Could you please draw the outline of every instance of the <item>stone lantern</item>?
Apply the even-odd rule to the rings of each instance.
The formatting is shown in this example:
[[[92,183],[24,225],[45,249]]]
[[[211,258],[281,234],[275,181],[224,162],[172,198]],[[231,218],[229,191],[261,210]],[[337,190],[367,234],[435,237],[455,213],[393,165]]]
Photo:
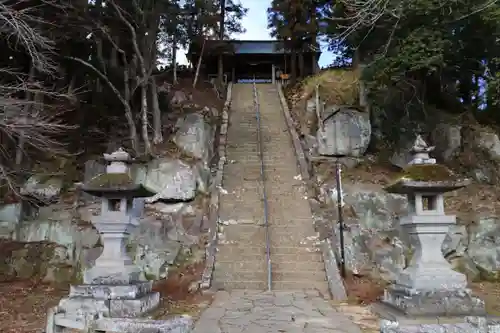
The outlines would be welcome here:
[[[152,291],[152,282],[142,280],[140,270],[126,253],[126,245],[127,237],[138,225],[137,219],[131,211],[134,198],[153,196],[152,192],[143,187],[139,178],[129,167],[130,157],[124,150],[120,149],[110,154],[104,154],[104,158],[110,164],[106,167],[106,172],[93,178],[81,187],[83,191],[102,199],[102,207],[100,215],[93,217],[92,222],[100,234],[103,246],[103,251],[100,257],[96,259],[94,266],[84,271],[83,278],[83,285],[75,285],[71,286],[69,297],[63,298],[49,320],[53,325],[74,328],[80,328],[84,319],[90,315],[116,318],[125,317],[134,317],[154,309],[159,303],[159,294]]]
[[[484,302],[473,296],[467,286],[467,280],[465,275],[453,270],[442,254],[441,246],[450,226],[456,223],[456,216],[446,215],[444,208],[444,193],[467,186],[470,181],[457,178],[449,169],[442,165],[436,164],[435,159],[430,158],[429,153],[435,148],[428,146],[422,138],[418,136],[411,151],[413,158],[403,170],[399,178],[385,188],[387,192],[407,195],[409,211],[407,216],[400,217],[400,225],[403,233],[407,234],[411,242],[413,255],[407,268],[402,271],[396,281],[385,290],[383,299],[376,312],[390,321],[397,321],[403,317],[451,317],[478,316],[484,315]],[[393,313],[392,317],[386,313]],[[385,332],[382,326],[381,332]]]

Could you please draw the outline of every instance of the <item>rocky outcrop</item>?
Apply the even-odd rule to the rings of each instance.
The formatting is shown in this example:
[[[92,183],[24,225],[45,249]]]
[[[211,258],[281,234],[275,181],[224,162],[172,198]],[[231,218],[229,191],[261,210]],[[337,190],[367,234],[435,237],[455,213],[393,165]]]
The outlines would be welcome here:
[[[177,90],[173,92],[172,97],[170,100],[170,104],[176,106],[174,105],[179,105],[189,101],[188,97],[185,92],[184,92],[180,90]]]
[[[198,174],[196,169],[181,160],[166,158],[156,159],[149,162],[145,171],[146,173],[144,184],[147,188],[156,193],[154,197],[146,199],[150,202],[154,202],[159,200],[170,201],[188,201],[193,199],[196,195]]]
[[[500,221],[498,217],[494,216],[488,217],[481,217],[476,222],[465,225],[459,225],[450,230],[442,245],[442,251],[446,258],[452,263],[456,270],[463,272],[472,280],[479,280],[500,281],[500,242],[499,238],[500,232]]]
[[[32,197],[41,203],[46,204],[53,202],[57,200],[61,192],[63,184],[62,178],[58,177],[53,177],[41,175],[34,175],[27,180],[24,185],[21,189],[21,194]]]
[[[387,193],[380,186],[359,184],[355,185],[344,185],[345,218],[344,243],[347,270],[359,275],[370,275],[375,278],[389,281],[393,281],[406,264],[406,257],[409,251],[407,240],[401,238],[397,216],[407,212],[407,201],[404,196]],[[337,206],[337,191],[332,185],[324,185],[321,189],[320,201],[332,207]],[[338,248],[337,255],[340,255],[340,232],[337,227],[335,231]],[[336,221],[337,217],[334,211],[330,220]]]
[[[179,119],[176,124],[177,130],[174,136],[173,140],[178,147],[185,153],[199,160],[201,160],[206,164],[208,163],[213,151],[214,131],[212,127],[201,114],[195,113],[190,113]]]
[[[207,214],[206,195],[210,192],[211,174],[210,165],[213,155],[215,127],[211,118],[220,114],[215,110],[199,107],[199,111],[184,114],[178,119],[172,140],[182,154],[170,157],[157,157],[145,165],[133,164],[134,176],[156,194],[151,198],[133,200],[132,216],[139,218],[139,226],[129,238],[127,248],[130,256],[148,279],[159,279],[167,276],[169,267],[181,256],[187,255],[199,241]],[[0,278],[7,279],[18,277],[29,278],[36,275],[47,282],[75,282],[80,279],[83,269],[92,265],[102,251],[99,234],[91,224],[91,217],[100,213],[100,205],[97,198],[87,195],[83,196],[78,209],[67,203],[59,202],[63,182],[56,177],[31,177],[23,188],[24,193],[44,204],[31,214],[24,203],[13,203],[0,205],[0,236],[16,246],[0,258],[0,266],[4,273]],[[105,172],[105,167],[101,161],[92,160],[85,163],[84,183]],[[181,108],[190,98],[180,91],[173,93],[172,102]]]
[[[10,247],[15,249],[0,257],[0,268],[4,268],[2,277],[4,280],[15,277],[29,278],[35,275],[42,278],[46,282],[74,282],[80,280],[83,269],[91,266],[102,251],[99,234],[90,222],[92,216],[99,214],[100,204],[92,204],[80,208],[77,217],[71,208],[63,205],[42,207],[37,218],[30,221],[24,221],[18,228],[19,238]],[[204,212],[201,206],[187,203],[168,204],[159,202],[152,204],[146,204],[143,212],[138,212],[141,216],[139,226],[129,238],[127,248],[130,256],[142,270],[147,279],[157,279],[166,277],[169,269],[181,252],[189,251],[192,246],[198,243]]]
[[[344,244],[346,260],[346,268],[355,274],[366,275],[389,282],[393,281],[400,272],[405,268],[412,253],[412,249],[404,233],[401,232],[397,217],[407,214],[407,202],[406,197],[385,192],[381,186],[370,184],[344,184],[345,217]],[[442,245],[443,254],[456,270],[466,274],[470,280],[483,281],[500,281],[500,218],[493,216],[478,217],[477,221],[461,221],[455,226],[450,229]],[[319,200],[331,207],[330,214],[327,220],[336,222],[338,218],[334,208],[337,203],[337,194],[334,186],[324,184],[320,189]],[[337,242],[337,256],[340,256],[340,232],[338,228],[334,229]]]
[[[320,155],[333,156],[343,156],[358,157],[363,155],[366,151],[370,142],[371,132],[371,128],[369,114],[353,109],[336,106],[325,107],[323,114],[322,127],[320,123],[316,136],[318,143],[318,152]]]

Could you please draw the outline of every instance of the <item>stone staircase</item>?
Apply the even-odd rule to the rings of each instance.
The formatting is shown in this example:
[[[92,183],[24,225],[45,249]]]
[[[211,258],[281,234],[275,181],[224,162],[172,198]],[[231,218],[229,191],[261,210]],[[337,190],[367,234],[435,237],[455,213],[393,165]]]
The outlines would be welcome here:
[[[227,155],[228,163],[224,169],[223,188],[229,192],[221,197],[219,219],[221,223],[213,284],[217,289],[246,289],[263,290],[267,289],[267,270],[264,218],[263,194],[259,148],[257,138],[257,123],[253,100],[252,84],[235,84],[233,88],[232,103],[228,133]],[[270,84],[257,84],[261,118],[261,136],[263,144],[267,196],[272,268],[272,289],[280,290],[315,289],[326,295],[328,288],[322,257],[316,244],[317,237],[313,227],[312,216],[304,187],[300,179],[295,155],[281,108],[277,87]]]

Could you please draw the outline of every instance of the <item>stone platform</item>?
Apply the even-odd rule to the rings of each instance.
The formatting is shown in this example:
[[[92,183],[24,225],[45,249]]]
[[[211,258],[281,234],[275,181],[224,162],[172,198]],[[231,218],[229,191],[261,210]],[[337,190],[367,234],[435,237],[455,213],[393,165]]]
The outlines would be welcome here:
[[[185,333],[190,332],[193,324],[192,318],[188,316],[179,316],[171,318],[167,320],[155,320],[140,318],[113,318],[75,317],[62,313],[56,313],[58,309],[52,308],[49,314],[45,333],[64,333],[66,328],[80,331],[103,332],[138,333],[136,332],[151,333]]]
[[[61,312],[77,316],[81,313],[90,314],[102,314],[108,317],[134,317],[153,310],[159,303],[159,293],[152,291],[152,282],[138,282],[138,283],[127,285],[81,285],[71,286],[69,297],[61,299],[58,307]]]
[[[376,314],[381,318],[380,325],[380,332],[383,333],[500,333],[500,320],[496,318],[492,318],[485,316],[471,316],[473,315],[457,316],[422,315],[416,316],[406,314],[396,308],[384,303],[379,303],[372,305],[371,311]]]
[[[482,316],[486,315],[484,301],[472,295],[471,291],[467,289],[422,290],[415,290],[396,285],[391,285],[385,290],[383,301],[381,302],[399,309],[403,314],[413,316],[471,316]]]

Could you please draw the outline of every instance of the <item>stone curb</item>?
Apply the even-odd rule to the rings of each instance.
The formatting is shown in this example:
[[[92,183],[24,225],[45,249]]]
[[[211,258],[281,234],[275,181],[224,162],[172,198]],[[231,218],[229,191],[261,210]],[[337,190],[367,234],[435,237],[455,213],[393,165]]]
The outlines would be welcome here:
[[[206,261],[200,284],[200,289],[208,289],[211,285],[215,262],[217,239],[217,233],[219,209],[219,205],[224,167],[226,163],[226,155],[227,135],[229,123],[229,113],[232,97],[232,83],[229,83],[227,88],[226,99],[221,116],[221,123],[218,147],[218,155],[219,157],[216,174],[214,178],[212,191],[211,192],[209,219],[208,224],[209,243],[207,246],[205,256]]]
[[[312,186],[311,173],[309,168],[309,164],[307,160],[298,134],[295,128],[293,120],[286,99],[285,99],[282,85],[278,83],[277,87],[283,113],[285,117],[288,129],[294,148],[302,178],[306,182],[308,195],[309,199],[314,197],[314,192]],[[343,280],[340,275],[333,245],[335,242],[330,239],[327,239],[322,242],[321,250],[330,292],[333,299],[337,301],[343,301],[347,299],[347,296]],[[321,216],[321,212],[319,212],[315,205],[310,204],[311,211],[314,216]]]

